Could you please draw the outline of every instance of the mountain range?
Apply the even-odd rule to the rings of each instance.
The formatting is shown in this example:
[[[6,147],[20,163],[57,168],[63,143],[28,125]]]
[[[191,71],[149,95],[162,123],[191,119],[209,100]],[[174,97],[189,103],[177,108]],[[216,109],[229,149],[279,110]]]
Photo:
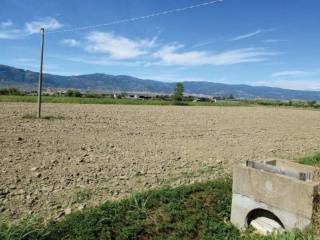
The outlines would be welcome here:
[[[165,94],[171,94],[175,86],[175,82],[166,82],[151,80],[146,80],[124,75],[111,75],[99,73],[82,75],[72,76],[65,76],[49,74],[44,74],[44,88],[61,89],[66,89],[70,88],[82,91],[103,92],[139,92]],[[186,94],[216,96],[225,96],[232,95],[238,98],[253,99],[253,98],[276,99],[287,100],[291,99],[308,100],[320,100],[320,91],[313,91],[293,90],[261,86],[237,85],[198,81],[185,81],[183,83]],[[27,70],[20,69],[5,65],[0,65],[0,88],[11,87],[16,87],[21,89],[30,90],[37,88],[38,77],[38,73]]]

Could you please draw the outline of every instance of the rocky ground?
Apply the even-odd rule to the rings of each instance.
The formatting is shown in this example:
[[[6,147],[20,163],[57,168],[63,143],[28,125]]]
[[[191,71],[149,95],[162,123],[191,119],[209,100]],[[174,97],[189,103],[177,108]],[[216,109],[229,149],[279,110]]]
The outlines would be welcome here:
[[[61,104],[45,104],[43,108],[44,116],[51,116],[55,118],[38,120],[30,118],[26,115],[36,111],[36,104],[18,103],[0,103],[0,215],[18,218],[36,215],[48,219],[60,218],[65,214],[99,204],[107,200],[120,198],[136,192],[160,186],[175,186],[210,179],[230,173],[232,165],[250,159],[258,159],[268,157],[296,158],[305,154],[314,152],[320,148],[320,111],[261,107],[207,107],[149,106],[93,105]]]

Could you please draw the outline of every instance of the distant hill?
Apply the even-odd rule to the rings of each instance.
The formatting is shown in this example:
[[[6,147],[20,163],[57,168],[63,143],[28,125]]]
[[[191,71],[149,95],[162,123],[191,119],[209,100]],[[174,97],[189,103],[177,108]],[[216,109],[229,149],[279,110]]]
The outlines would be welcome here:
[[[95,73],[97,74],[80,75],[76,76],[65,76],[45,74],[44,79],[44,87],[47,88],[61,89],[72,88],[84,91],[109,92],[141,92],[156,93],[171,94],[176,83],[172,83],[150,80],[145,80],[129,76],[121,75],[112,75]],[[245,85],[235,85],[209,82],[187,81],[183,82],[186,94],[207,95],[213,96],[220,95],[226,96],[231,94],[239,98],[245,98],[249,99],[256,98],[285,99],[316,100],[320,100],[320,91],[304,91],[267,87],[261,87]],[[0,65],[0,87],[16,87],[29,90],[37,88],[38,73],[26,70],[19,69],[4,65]]]

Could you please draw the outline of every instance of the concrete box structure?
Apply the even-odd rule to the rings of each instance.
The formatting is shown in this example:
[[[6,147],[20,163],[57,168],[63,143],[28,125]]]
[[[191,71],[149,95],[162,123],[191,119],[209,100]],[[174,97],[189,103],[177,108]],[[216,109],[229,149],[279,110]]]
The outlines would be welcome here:
[[[241,166],[235,166],[233,174],[233,193],[232,198],[231,221],[234,225],[241,229],[245,228],[255,219],[259,217],[272,219],[281,225],[283,229],[290,230],[294,228],[303,229],[310,224],[313,212],[315,198],[318,191],[319,182],[314,182],[315,168],[286,160],[273,159],[262,161],[247,161],[245,165]]]

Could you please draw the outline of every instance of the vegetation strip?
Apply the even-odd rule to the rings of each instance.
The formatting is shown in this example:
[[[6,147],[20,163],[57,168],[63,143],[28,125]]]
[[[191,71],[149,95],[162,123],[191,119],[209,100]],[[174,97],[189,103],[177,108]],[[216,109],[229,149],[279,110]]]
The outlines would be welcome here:
[[[122,98],[120,99],[108,97],[75,97],[43,96],[43,103],[62,103],[85,104],[111,104],[134,105],[171,105],[194,106],[254,106],[259,105],[264,106],[287,107],[303,108],[312,109],[320,109],[320,104],[315,102],[293,101],[264,100],[220,100],[216,102],[205,101],[201,102],[195,102],[187,100],[180,101],[157,99],[146,100],[136,99],[130,99]],[[36,96],[30,96],[8,95],[0,95],[0,102],[27,102],[34,103],[38,100]]]
[[[296,231],[288,233],[282,235],[265,237],[257,236],[251,229],[244,233],[240,233],[229,221],[231,201],[232,186],[231,179],[220,179],[204,183],[198,183],[186,186],[182,186],[172,189],[160,189],[134,195],[130,198],[119,201],[108,202],[96,208],[89,209],[83,212],[79,212],[73,213],[67,216],[60,222],[51,222],[44,226],[35,222],[27,221],[16,226],[3,221],[0,225],[0,239],[73,239],[193,239],[315,239],[311,230],[304,233]]]

